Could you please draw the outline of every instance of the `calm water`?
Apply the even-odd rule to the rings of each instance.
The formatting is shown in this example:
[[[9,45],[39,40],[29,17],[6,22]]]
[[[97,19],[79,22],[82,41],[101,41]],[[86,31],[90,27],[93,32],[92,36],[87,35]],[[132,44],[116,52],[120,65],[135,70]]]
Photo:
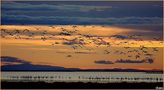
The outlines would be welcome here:
[[[97,82],[101,83],[114,82],[162,82],[163,80],[162,73],[154,73],[136,72],[2,72],[1,77],[2,80],[11,81],[38,81],[55,82]]]

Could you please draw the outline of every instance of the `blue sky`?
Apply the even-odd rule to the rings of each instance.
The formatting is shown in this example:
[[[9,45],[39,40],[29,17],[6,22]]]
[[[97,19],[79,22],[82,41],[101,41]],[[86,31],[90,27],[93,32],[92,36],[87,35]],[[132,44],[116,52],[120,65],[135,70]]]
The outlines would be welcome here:
[[[36,1],[29,2],[31,1],[26,1],[20,2],[22,1],[12,2],[8,1],[6,2],[2,2],[2,24],[97,24],[120,25],[138,24],[141,25],[146,24],[150,25],[152,24],[161,25],[162,23],[163,14],[162,10],[163,6],[162,7],[162,2],[158,1],[154,2],[131,2],[127,1],[121,2],[98,2],[94,1],[90,2],[86,1],[79,2],[81,1],[71,2],[72,1],[67,2],[43,1]]]

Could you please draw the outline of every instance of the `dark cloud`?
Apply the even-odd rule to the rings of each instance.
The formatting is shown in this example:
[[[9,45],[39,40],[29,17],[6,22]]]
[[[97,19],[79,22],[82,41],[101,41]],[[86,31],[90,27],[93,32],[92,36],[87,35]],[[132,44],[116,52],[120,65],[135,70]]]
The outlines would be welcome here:
[[[116,60],[115,63],[147,63],[151,64],[155,61],[153,59],[149,59],[141,60],[127,60],[119,59],[121,60]]]
[[[99,61],[95,61],[94,63],[99,64],[113,64],[113,62],[112,61],[104,60],[97,60]]]
[[[80,45],[84,45],[85,43],[83,40],[75,38],[75,39],[65,41],[65,42],[62,43],[65,45],[73,45],[77,44]]]
[[[2,56],[1,58],[1,62],[16,63],[20,63],[29,64],[30,62],[19,59],[19,58],[7,56]]]
[[[78,2],[57,2],[53,1],[45,2],[39,1],[41,2],[33,2],[35,1],[29,2],[25,2],[27,1],[21,2],[11,2],[7,1],[9,2],[2,2],[2,24],[161,24],[163,15],[162,14],[162,2],[146,2],[142,3],[138,2],[87,2],[87,1],[82,3]]]
[[[111,35],[110,38],[119,39],[128,39],[129,37],[128,36],[120,35]]]
[[[151,64],[154,63],[154,60],[150,58],[146,58],[148,59],[140,60],[135,60],[121,59],[117,60],[114,62],[107,60],[98,60],[93,63],[100,64],[110,64],[121,63],[128,64],[132,63],[137,64],[143,63],[147,63]]]
[[[84,5],[78,5],[74,4],[76,5],[71,4],[73,5],[67,4],[54,4],[56,5],[46,3],[42,4],[33,4],[25,3],[11,2],[5,3],[7,2],[3,3],[4,4],[5,4],[4,8],[3,6],[2,9],[7,10],[13,10],[26,11],[24,10],[33,11],[33,10],[40,11],[45,10],[49,11],[54,10],[60,10],[58,11],[63,10],[72,11],[76,12],[77,11],[86,12],[94,10],[95,11],[102,11],[107,9],[111,9],[113,7],[109,6],[96,6],[92,5],[88,6],[90,5],[84,7]]]
[[[162,24],[156,25],[158,24],[154,25],[156,24],[144,24],[140,25],[134,24],[130,24],[132,25],[112,25],[115,27],[128,29],[131,30],[127,33],[124,33],[124,32],[119,35],[118,33],[118,35],[114,35],[114,37],[120,39],[118,38],[122,39],[120,38],[124,39],[126,38],[129,39],[143,39],[147,40],[145,39],[153,40],[154,37],[156,37],[160,39],[161,40],[163,40],[163,26]],[[138,37],[127,37],[129,36],[133,36],[131,35],[137,36],[138,34]],[[144,38],[145,37],[147,38]]]
[[[78,51],[73,53],[80,54],[95,54],[97,52],[86,52]]]
[[[116,17],[102,18],[86,17],[82,17],[78,16],[76,17],[60,16],[35,16],[19,15],[2,15],[2,24],[107,24],[112,25],[123,24],[127,25],[125,24],[155,24],[159,25],[157,24],[162,24],[162,18],[158,17],[128,17],[114,18]]]
[[[127,25],[112,25],[116,27],[131,29],[136,30],[139,32],[144,31],[142,30],[149,32],[156,30],[154,31],[158,32],[162,32],[163,31],[162,28],[163,30],[163,25],[162,24],[156,25],[158,24],[144,24],[140,25],[134,24],[131,24]]]
[[[59,70],[69,70],[67,71],[72,70],[80,70],[77,68],[65,68],[60,66],[56,66],[44,65],[33,64],[30,62],[28,62],[24,60],[13,57],[7,56],[2,56],[1,59],[2,63],[5,62],[11,63],[7,65],[2,65],[1,68],[2,71],[36,71],[34,70],[39,71],[46,71],[51,70],[52,71],[57,70],[61,71]],[[17,63],[21,63],[19,64],[11,64],[15,62]]]
[[[72,45],[77,44],[79,43],[71,41],[67,41],[62,43],[65,45]]]

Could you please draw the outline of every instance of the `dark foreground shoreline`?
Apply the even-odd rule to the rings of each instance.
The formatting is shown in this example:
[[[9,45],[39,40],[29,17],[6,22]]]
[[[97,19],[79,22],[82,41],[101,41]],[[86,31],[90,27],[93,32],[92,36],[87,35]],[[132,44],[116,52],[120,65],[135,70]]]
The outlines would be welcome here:
[[[1,84],[1,88],[4,89],[152,89],[161,88],[163,87],[163,83],[162,82],[156,83],[125,83],[127,82],[119,83],[89,83],[75,82],[71,83],[61,82],[48,83],[44,82],[10,82],[2,81]]]

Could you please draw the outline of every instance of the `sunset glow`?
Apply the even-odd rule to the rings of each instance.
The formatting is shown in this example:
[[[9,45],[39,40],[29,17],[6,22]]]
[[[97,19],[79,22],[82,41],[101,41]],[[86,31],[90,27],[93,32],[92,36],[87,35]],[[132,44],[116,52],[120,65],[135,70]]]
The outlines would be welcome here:
[[[100,68],[98,69],[117,68],[121,68],[154,69],[162,69],[162,49],[164,45],[163,41],[152,39],[154,38],[147,35],[143,36],[133,36],[136,38],[130,38],[129,32],[134,32],[134,29],[129,29],[118,27],[120,28],[109,26],[102,26],[98,25],[86,26],[79,25],[72,29],[73,25],[61,26],[38,26],[33,25],[29,26],[11,25],[1,25],[1,33],[6,37],[1,37],[2,51],[2,56],[11,56],[26,60],[34,64],[39,64],[55,66],[61,66],[69,68],[93,69]],[[114,62],[119,59],[142,60],[146,58],[146,57],[153,58],[154,62],[153,64],[145,63],[125,63],[103,64],[99,64],[93,62],[99,60],[107,60]],[[64,28],[67,31],[72,31],[78,30],[72,35],[60,35],[60,34]],[[142,46],[146,47],[148,53],[153,56],[145,56],[140,49]],[[77,41],[68,44],[64,44],[64,42],[72,42],[70,41],[77,38]],[[127,38],[116,37],[113,35],[121,35],[127,36]],[[141,53],[140,57],[136,59],[134,55],[138,53]],[[157,48],[158,52],[154,52],[152,48]],[[15,33],[16,29],[20,32],[12,35],[9,34]],[[78,39],[82,39],[83,44],[79,44],[80,41]],[[106,51],[112,52],[106,55]],[[72,48],[72,46],[76,46],[76,49]],[[138,50],[136,53],[132,50]],[[30,30],[27,32],[23,31],[25,30]],[[33,36],[29,36],[32,32]],[[41,39],[45,36],[45,40]],[[97,43],[93,42],[97,39]],[[132,51],[130,54],[128,51]],[[125,52],[122,55],[121,52]],[[72,57],[68,57],[69,54]],[[108,42],[110,44],[105,44]],[[9,31],[2,31],[7,30]]]

